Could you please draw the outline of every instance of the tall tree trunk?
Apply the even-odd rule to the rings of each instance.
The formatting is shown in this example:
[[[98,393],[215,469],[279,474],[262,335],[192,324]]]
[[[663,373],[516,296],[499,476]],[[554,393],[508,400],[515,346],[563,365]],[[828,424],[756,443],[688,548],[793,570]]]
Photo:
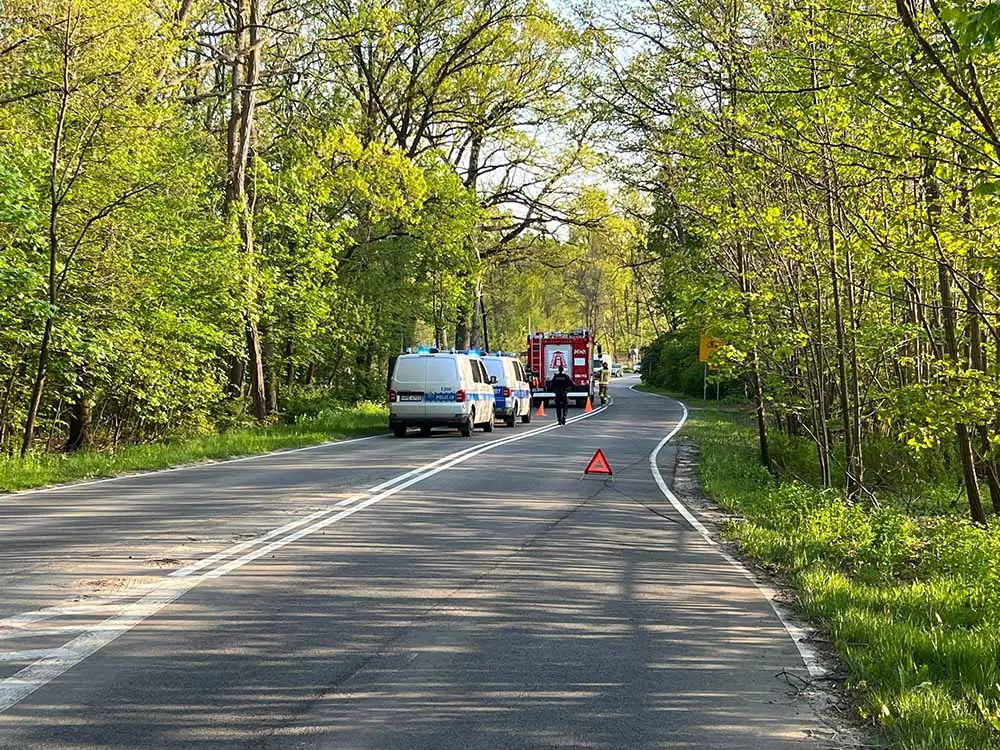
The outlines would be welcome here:
[[[270,329],[262,331],[262,357],[264,372],[267,412],[272,415],[278,411],[278,367],[275,358],[275,349]]]
[[[956,431],[964,481],[973,521],[980,524],[987,524],[987,519],[981,496],[975,465],[975,459],[969,427],[965,424],[957,424]],[[952,362],[957,362],[959,358],[956,330],[956,315],[951,290],[951,274],[946,262],[938,261],[938,273],[947,353]]]
[[[90,447],[92,443],[92,426],[93,404],[92,384],[84,366],[77,366],[76,377],[76,386],[77,390],[70,411],[67,440],[64,445],[64,451],[76,451]]]
[[[952,293],[952,271],[944,256],[942,249],[938,246],[939,259],[937,263],[939,292],[941,301],[941,320],[944,333],[945,356],[954,364],[959,363],[959,350],[956,327],[957,316]],[[956,427],[956,436],[962,468],[963,477],[972,520],[976,523],[984,525],[988,522],[983,504],[976,471],[975,458],[969,425],[959,423]],[[924,185],[927,214],[930,229],[937,243],[936,225],[940,212],[940,189],[935,175],[936,165],[933,158],[928,157],[925,161],[924,174]]]
[[[456,309],[456,320],[454,340],[454,347],[459,350],[469,348],[470,344],[469,332],[470,334],[469,322],[470,310],[466,304],[460,303]]]
[[[849,246],[845,246],[845,285],[847,293],[847,317],[850,324],[849,333],[851,413],[851,441],[852,451],[848,467],[848,495],[855,499],[864,486],[864,468],[862,434],[862,415],[857,338],[858,319],[856,310],[857,306],[853,265],[853,254]],[[840,207],[839,196],[836,206]]]
[[[37,417],[41,404],[47,372],[53,325],[51,312],[45,323],[39,354],[37,368],[33,382],[20,453],[21,458],[25,457],[31,448]]]
[[[490,351],[489,326],[485,299],[485,295],[480,295],[481,316],[483,336],[483,346],[486,351]]]
[[[774,474],[774,468],[769,449],[769,442],[765,398],[756,342],[750,347],[750,362],[751,384],[755,405],[760,459],[762,464],[770,473]],[[751,338],[755,337],[755,328],[754,317],[750,299],[752,289],[744,250],[741,245],[737,251],[738,279],[739,286],[744,298],[744,314],[749,322],[751,329]]]
[[[471,347],[476,348],[480,345],[481,337],[481,306],[483,283],[483,276],[477,268],[472,287],[472,299],[468,304],[470,321],[464,338],[468,341],[466,345],[458,344],[458,329],[456,329],[456,347],[461,348]],[[484,136],[476,129],[471,136],[469,160],[465,181],[465,187],[476,197],[481,166],[480,161]],[[470,257],[475,256],[478,260],[478,251],[473,240],[470,238],[468,250]]]
[[[473,287],[472,312],[472,323],[470,329],[470,346],[473,348],[479,348],[482,343],[482,331],[483,291],[483,282],[482,275],[477,275],[475,283]]]
[[[830,487],[832,483],[830,452],[830,435],[827,420],[828,409],[826,401],[826,374],[825,341],[823,327],[823,296],[819,266],[814,257],[812,267],[815,282],[816,316],[815,338],[816,396],[816,430],[823,487]]]
[[[290,387],[294,385],[295,381],[294,344],[294,338],[290,335],[285,338],[284,355],[285,372],[284,381],[286,387]]]
[[[821,146],[822,158],[822,177],[825,196],[826,226],[826,241],[832,280],[832,291],[837,347],[838,394],[840,403],[846,472],[845,483],[849,498],[855,499],[862,488],[863,476],[863,463],[861,457],[860,397],[856,345],[848,352],[846,317],[851,316],[852,343],[854,339],[854,314],[853,269],[849,249],[845,251],[847,306],[846,313],[842,297],[836,230],[839,202],[837,180],[825,111],[821,110],[823,138]],[[820,83],[815,46],[811,41],[809,62],[813,92],[813,103],[818,109],[821,105],[818,94]],[[815,11],[809,8],[810,26],[816,26]],[[851,365],[849,378],[848,365],[849,358]],[[854,398],[853,409],[851,398],[852,394]]]
[[[257,285],[256,278],[252,196],[248,195],[246,178],[251,153],[257,90],[260,76],[261,43],[260,34],[263,11],[262,0],[238,0],[232,5],[237,53],[232,62],[232,85],[231,108],[227,137],[229,174],[226,194],[227,198],[226,214],[236,219],[241,239],[242,251],[247,260],[246,281],[247,308],[243,314],[251,399],[255,418],[262,421],[267,415],[263,367],[259,327],[256,310]]]
[[[61,41],[62,47],[60,102],[49,157],[48,191],[49,195],[48,238],[47,312],[25,424],[20,454],[23,459],[31,448],[36,423],[43,396],[53,331],[55,310],[58,302],[58,290],[57,273],[59,249],[58,232],[61,206],[64,195],[61,188],[60,165],[65,135],[65,126],[71,88],[70,64],[72,53],[70,39],[71,25],[67,17]]]

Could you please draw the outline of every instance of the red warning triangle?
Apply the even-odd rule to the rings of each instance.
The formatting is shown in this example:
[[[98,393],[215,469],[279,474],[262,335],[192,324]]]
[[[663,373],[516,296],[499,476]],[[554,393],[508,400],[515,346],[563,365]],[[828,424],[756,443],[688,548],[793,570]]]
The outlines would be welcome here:
[[[584,474],[598,474],[611,476],[613,472],[602,450],[598,449],[584,471]]]

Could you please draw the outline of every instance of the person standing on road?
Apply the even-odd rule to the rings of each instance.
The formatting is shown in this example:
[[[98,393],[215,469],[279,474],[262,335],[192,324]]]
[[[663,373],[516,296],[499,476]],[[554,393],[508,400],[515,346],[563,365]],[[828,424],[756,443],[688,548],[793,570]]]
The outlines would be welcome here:
[[[566,413],[568,406],[568,393],[573,387],[573,380],[569,376],[565,374],[563,366],[559,366],[558,373],[550,380],[550,386],[555,396],[555,404],[558,423],[562,425],[566,424]]]
[[[608,390],[611,377],[611,372],[607,361],[604,361],[599,376],[599,390],[601,405],[606,404],[608,400]]]

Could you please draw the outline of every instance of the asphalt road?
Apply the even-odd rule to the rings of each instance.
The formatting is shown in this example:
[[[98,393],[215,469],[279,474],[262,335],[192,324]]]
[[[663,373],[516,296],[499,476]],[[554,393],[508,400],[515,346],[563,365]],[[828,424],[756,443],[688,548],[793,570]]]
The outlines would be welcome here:
[[[679,404],[626,389],[634,380],[614,381],[612,406],[559,428],[550,417],[468,440],[445,434],[427,439],[379,437],[263,457],[0,498],[0,748],[61,748],[359,748],[372,749],[628,748],[773,749],[827,747],[809,736],[823,725],[804,701],[796,700],[783,673],[808,675],[795,644],[761,592],[667,502],[651,474],[650,455],[682,417]],[[582,469],[599,446],[615,471],[614,480],[581,479]],[[660,453],[658,466],[668,485],[675,456],[669,443]]]

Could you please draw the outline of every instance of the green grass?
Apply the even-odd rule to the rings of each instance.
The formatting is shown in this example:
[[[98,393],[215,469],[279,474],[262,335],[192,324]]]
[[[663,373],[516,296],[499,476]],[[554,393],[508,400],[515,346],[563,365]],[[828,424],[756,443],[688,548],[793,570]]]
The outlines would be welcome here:
[[[849,504],[840,490],[825,490],[800,481],[775,482],[759,463],[750,415],[707,409],[693,410],[684,432],[700,446],[702,479],[708,495],[744,520],[730,524],[725,532],[755,559],[779,566],[796,589],[801,610],[827,630],[848,672],[850,685],[858,699],[860,716],[882,726],[890,747],[917,750],[980,750],[1000,747],[1000,528],[976,529],[955,511],[942,510],[934,502],[916,506],[886,492],[874,503]]]
[[[369,403],[350,407],[324,409],[314,416],[298,418],[294,424],[238,429],[208,436],[182,440],[130,446],[114,451],[86,451],[70,454],[33,454],[24,459],[0,459],[0,491],[12,491],[73,481],[112,476],[133,472],[167,468],[201,461],[265,453],[276,450],[303,447],[329,441],[385,431],[388,415],[384,406]]]

